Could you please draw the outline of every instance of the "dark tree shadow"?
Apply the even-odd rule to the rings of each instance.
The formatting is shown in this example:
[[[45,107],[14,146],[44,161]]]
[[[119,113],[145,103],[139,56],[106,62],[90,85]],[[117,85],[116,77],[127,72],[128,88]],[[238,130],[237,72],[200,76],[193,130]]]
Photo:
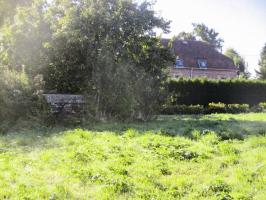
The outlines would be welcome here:
[[[14,147],[16,148],[20,147],[30,151],[33,148],[53,148],[56,144],[51,143],[50,138],[60,136],[65,131],[70,131],[79,128],[90,131],[101,132],[113,132],[119,135],[123,135],[128,129],[133,129],[142,134],[146,132],[153,132],[156,134],[161,134],[172,137],[178,136],[191,137],[192,130],[197,130],[203,134],[213,131],[223,139],[243,139],[250,135],[266,135],[266,121],[258,121],[238,120],[231,118],[227,120],[223,120],[213,117],[206,118],[206,116],[195,115],[185,116],[179,115],[181,116],[160,116],[155,120],[143,123],[142,122],[130,123],[103,123],[85,124],[81,126],[69,126],[71,127],[56,126],[50,127],[37,125],[29,129],[15,130],[10,132],[6,135],[0,135],[0,153]]]

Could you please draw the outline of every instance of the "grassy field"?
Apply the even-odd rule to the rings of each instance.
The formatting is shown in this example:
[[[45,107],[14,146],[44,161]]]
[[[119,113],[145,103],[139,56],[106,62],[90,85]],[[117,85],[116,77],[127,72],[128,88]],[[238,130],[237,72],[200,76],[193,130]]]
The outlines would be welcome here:
[[[246,114],[232,115],[218,114],[216,115],[194,116],[161,116],[156,120],[143,124],[139,123],[131,124],[101,124],[87,125],[81,128],[70,129],[39,127],[17,131],[12,131],[6,135],[0,136],[0,199],[111,199],[195,199],[219,199],[223,200],[234,199],[250,200],[254,199],[261,200],[266,199],[266,114]]]

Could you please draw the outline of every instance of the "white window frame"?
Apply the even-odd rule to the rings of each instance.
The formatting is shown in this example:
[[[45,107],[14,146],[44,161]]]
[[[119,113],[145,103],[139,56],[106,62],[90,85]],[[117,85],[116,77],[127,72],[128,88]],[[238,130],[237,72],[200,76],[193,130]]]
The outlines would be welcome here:
[[[199,68],[202,69],[207,69],[208,67],[207,59],[197,59],[197,63]]]
[[[177,58],[175,64],[175,68],[183,68],[184,67],[184,63],[183,59]]]

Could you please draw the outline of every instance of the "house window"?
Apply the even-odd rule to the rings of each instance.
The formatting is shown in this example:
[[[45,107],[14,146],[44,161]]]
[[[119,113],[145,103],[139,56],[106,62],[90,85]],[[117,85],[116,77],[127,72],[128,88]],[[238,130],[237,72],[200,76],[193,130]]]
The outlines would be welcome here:
[[[205,59],[198,59],[197,62],[199,68],[206,69],[207,67],[207,60]]]
[[[184,63],[182,59],[178,58],[177,57],[175,64],[175,68],[180,68],[184,67]]]

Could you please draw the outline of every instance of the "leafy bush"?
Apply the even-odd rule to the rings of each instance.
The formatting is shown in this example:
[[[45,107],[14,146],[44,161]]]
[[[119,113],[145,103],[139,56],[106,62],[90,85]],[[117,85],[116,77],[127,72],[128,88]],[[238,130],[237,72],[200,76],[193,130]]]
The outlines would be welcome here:
[[[261,108],[262,111],[266,111],[266,102],[262,102],[257,105]]]
[[[249,105],[247,104],[228,104],[226,107],[226,112],[229,113],[242,113],[249,112]]]
[[[262,112],[266,112],[266,102],[262,102],[257,105],[251,107],[251,111],[254,112],[258,112],[256,113]]]
[[[114,0],[97,0],[93,1],[79,0],[47,4],[46,1],[34,1],[28,6],[17,9],[16,20],[6,24],[0,39],[0,62],[16,70],[24,69],[31,78],[41,73],[45,82],[44,89],[58,93],[71,94],[85,94],[89,99],[88,112],[92,118],[102,121],[111,120],[140,120],[145,121],[153,118],[157,112],[163,98],[164,84],[167,77],[166,68],[169,63],[174,63],[174,57],[169,49],[162,46],[160,39],[151,33],[156,28],[165,32],[169,32],[169,22],[156,15],[152,7],[153,3],[147,1],[141,2]]]
[[[169,114],[167,115],[176,114],[203,114],[204,112],[204,107],[200,105],[189,105],[191,106],[183,105],[177,105],[173,106],[168,106],[163,109],[162,114]]]
[[[208,113],[226,113],[226,105],[224,103],[220,103],[220,102],[218,103],[209,103],[207,109],[206,109]]]
[[[175,114],[202,114],[221,113],[230,113],[234,114],[239,113],[254,112],[254,107],[250,108],[248,104],[229,104],[227,105],[223,103],[219,102],[220,103],[209,103],[208,106],[198,105],[188,105],[190,106],[184,105],[175,105],[167,106],[165,105],[161,113],[170,115]],[[256,107],[257,111],[257,112],[261,112],[263,110],[261,105]],[[257,108],[258,107],[260,107],[260,109]]]
[[[31,94],[30,96],[31,89],[28,78],[27,77],[24,73],[14,72],[16,71],[7,70],[6,68],[2,68],[1,70],[0,81],[0,119],[3,124],[3,121],[9,122],[13,122],[22,117],[26,116],[29,110],[28,109],[31,103],[30,100]]]
[[[223,103],[218,102],[220,103],[210,103],[206,109],[206,111],[205,113],[237,113],[242,113],[249,112],[249,105],[247,104],[229,104],[227,105]]]

